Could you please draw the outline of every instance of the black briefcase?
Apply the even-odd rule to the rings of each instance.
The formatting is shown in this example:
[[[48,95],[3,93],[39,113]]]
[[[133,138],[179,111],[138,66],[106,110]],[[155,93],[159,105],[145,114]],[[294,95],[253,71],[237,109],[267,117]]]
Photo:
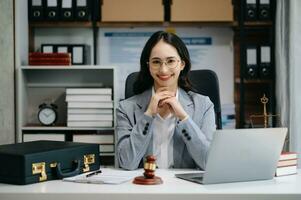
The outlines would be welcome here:
[[[32,142],[27,142],[0,146],[0,182],[5,183],[24,185],[27,184],[36,183],[49,180],[59,179],[99,169],[100,164],[99,153],[99,145],[97,144],[78,143],[70,142],[48,141],[36,141]]]

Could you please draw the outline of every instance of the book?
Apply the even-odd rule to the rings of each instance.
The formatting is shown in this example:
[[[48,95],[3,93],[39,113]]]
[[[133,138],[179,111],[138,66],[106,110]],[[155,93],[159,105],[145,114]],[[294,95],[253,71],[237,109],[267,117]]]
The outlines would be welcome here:
[[[288,166],[297,165],[297,159],[292,159],[288,160],[282,160],[278,162],[277,167],[281,167]]]
[[[111,96],[112,92],[112,88],[67,88],[66,91],[66,95],[77,94],[95,94],[93,95],[98,94],[110,94]]]
[[[69,53],[50,53],[34,52],[30,52],[29,54],[29,58],[34,58],[39,57],[37,58],[46,57],[71,57],[71,54]]]
[[[71,108],[113,108],[113,103],[112,101],[110,102],[68,102],[68,109]]]
[[[109,109],[95,108],[69,108],[67,111],[68,116],[70,114],[109,114],[113,115],[113,109]]]
[[[282,152],[280,156],[279,160],[284,160],[297,159],[297,153],[295,152]]]
[[[297,165],[292,165],[294,166],[277,167],[275,176],[278,176],[276,177],[281,176],[290,175],[297,174]]]
[[[93,95],[88,94],[82,95],[70,94],[72,95],[66,95],[66,101],[69,102],[83,102],[83,101],[87,102],[108,101],[112,101],[112,95],[97,95],[97,94],[95,95],[91,94]]]
[[[113,115],[109,114],[69,114],[67,117],[68,121],[112,121],[113,119]]]
[[[114,144],[114,135],[112,134],[92,134],[94,135],[86,134],[74,134],[73,137],[73,142],[93,143],[99,144],[112,145]]]
[[[67,126],[70,127],[112,127],[113,125],[113,121],[67,121]]]

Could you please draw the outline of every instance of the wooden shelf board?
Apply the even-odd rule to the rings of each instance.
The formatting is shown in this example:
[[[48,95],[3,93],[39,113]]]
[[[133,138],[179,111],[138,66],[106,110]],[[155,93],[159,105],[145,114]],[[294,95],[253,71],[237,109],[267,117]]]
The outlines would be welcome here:
[[[114,127],[68,127],[64,125],[53,126],[49,126],[33,125],[27,125],[29,126],[24,126],[21,128],[23,132],[24,131],[48,131],[65,130],[110,130],[110,131],[114,130]]]
[[[52,22],[31,22],[29,23],[29,27],[34,28],[91,28],[92,26],[92,22],[66,22],[54,21]]]

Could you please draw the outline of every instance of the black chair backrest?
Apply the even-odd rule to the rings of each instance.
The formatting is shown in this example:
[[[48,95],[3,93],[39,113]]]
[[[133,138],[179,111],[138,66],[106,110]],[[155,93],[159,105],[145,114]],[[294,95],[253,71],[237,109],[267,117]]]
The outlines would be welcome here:
[[[203,95],[208,96],[213,103],[216,116],[216,123],[217,129],[222,129],[221,112],[220,96],[219,91],[219,83],[218,78],[215,72],[211,70],[192,70],[189,75],[192,85],[194,93],[195,92]],[[136,80],[138,76],[138,72],[133,72],[128,76],[126,80],[125,91],[125,98],[128,98],[134,95],[133,85]]]

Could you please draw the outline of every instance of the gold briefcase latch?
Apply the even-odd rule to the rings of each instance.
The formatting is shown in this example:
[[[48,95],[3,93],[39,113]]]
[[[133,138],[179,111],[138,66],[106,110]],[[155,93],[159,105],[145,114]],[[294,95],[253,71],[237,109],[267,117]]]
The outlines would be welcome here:
[[[46,167],[44,166],[46,166],[45,162],[41,162],[39,163],[33,163],[32,166],[32,173],[33,175],[38,174],[40,174],[39,180],[40,182],[43,181],[47,180]]]
[[[91,170],[90,169],[89,165],[95,163],[95,154],[87,154],[89,155],[84,155],[84,165],[83,172],[87,172]]]

